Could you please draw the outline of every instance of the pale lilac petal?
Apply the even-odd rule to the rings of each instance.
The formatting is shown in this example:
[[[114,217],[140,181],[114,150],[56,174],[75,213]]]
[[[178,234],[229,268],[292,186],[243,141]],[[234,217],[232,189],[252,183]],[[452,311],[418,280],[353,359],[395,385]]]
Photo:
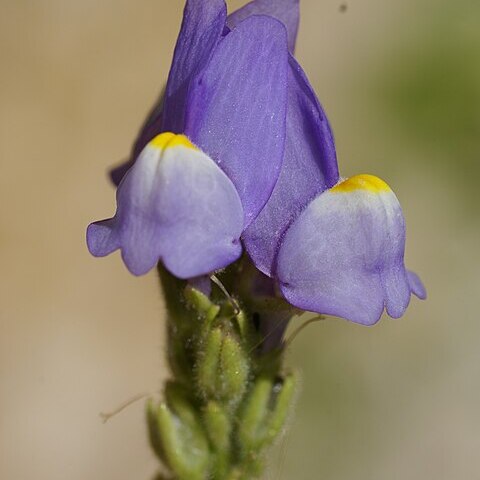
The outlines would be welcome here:
[[[410,301],[411,291],[406,270],[403,261],[403,255],[402,260],[390,265],[386,265],[386,267],[382,273],[381,278],[384,289],[384,298],[386,311],[391,318],[400,318],[404,313]],[[391,239],[387,237],[387,242]]]
[[[410,300],[410,287],[404,264],[405,226],[401,208],[395,195],[384,182],[375,177],[362,175],[350,179],[323,193],[313,200],[288,230],[279,251],[277,273],[281,291],[290,303],[302,309],[342,317],[364,325],[371,325],[378,322],[385,307],[388,314],[396,318],[403,314]]]
[[[272,277],[275,257],[284,232],[289,225],[314,197],[337,183],[339,176],[333,135],[328,120],[299,64],[291,56],[289,65],[286,140],[284,159],[280,176],[271,196],[266,205],[244,234],[243,239],[246,249],[258,269]]]
[[[288,46],[290,51],[294,53],[299,24],[299,0],[254,0],[247,4],[243,7],[229,15],[226,24],[232,28],[236,26],[242,21],[250,16],[259,14],[266,15],[276,18],[284,24],[287,30],[288,36]]]
[[[198,149],[180,144],[159,148],[154,145],[155,139],[143,151],[132,168],[126,174],[117,191],[117,212],[113,218],[90,225],[87,232],[87,243],[92,255],[104,256],[119,248],[126,265],[133,274],[140,275],[148,272],[161,260],[170,272],[180,278],[190,278],[206,274],[229,265],[241,255],[240,237],[243,226],[243,211],[239,197],[231,181],[211,159]]]
[[[284,26],[275,19],[264,16],[255,16],[247,19],[224,38],[217,47],[207,69],[194,80],[189,98],[185,133],[189,138],[213,159],[226,173],[237,189],[244,208],[246,226],[256,217],[267,201],[277,180],[282,163],[285,138],[287,70],[287,57],[286,32]]]
[[[87,230],[87,244],[91,254],[97,257],[103,257],[108,255],[120,248],[119,238],[114,229],[116,222],[115,218],[109,219],[94,223],[90,225]]]
[[[423,283],[417,274],[411,271],[407,271],[407,274],[411,292],[419,298],[423,300],[427,299],[427,293],[425,287]]]

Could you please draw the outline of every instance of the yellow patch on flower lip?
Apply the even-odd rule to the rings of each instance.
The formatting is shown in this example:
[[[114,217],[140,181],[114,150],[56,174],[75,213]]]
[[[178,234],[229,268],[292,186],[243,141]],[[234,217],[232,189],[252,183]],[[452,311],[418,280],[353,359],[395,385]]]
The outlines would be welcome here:
[[[336,193],[342,193],[349,192],[357,190],[366,190],[375,193],[379,193],[391,190],[387,183],[375,176],[367,174],[360,174],[362,175],[357,175],[345,180],[334,187],[329,191]]]
[[[191,143],[189,139],[185,135],[181,134],[175,134],[170,132],[166,132],[158,135],[149,142],[149,145],[154,148],[162,150],[179,146],[182,146],[191,149],[197,149],[197,147]]]

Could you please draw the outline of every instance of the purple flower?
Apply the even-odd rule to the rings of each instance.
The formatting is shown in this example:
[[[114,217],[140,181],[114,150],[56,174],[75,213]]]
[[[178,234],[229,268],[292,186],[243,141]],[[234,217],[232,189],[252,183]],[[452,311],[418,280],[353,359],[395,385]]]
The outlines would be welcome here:
[[[114,172],[113,178],[119,182],[117,193],[117,211],[113,218],[91,224],[87,231],[87,242],[90,252],[96,256],[105,256],[119,248],[128,270],[137,275],[147,273],[160,259],[169,271],[180,278],[196,277],[227,266],[240,256],[242,248],[240,240],[242,233],[259,214],[273,190],[281,168],[285,139],[287,73],[288,55],[286,30],[282,23],[268,16],[249,16],[231,28],[227,27],[226,7],[223,0],[188,0],[163,100],[154,109],[141,132],[134,148],[134,156],[128,164]]]
[[[358,323],[369,325],[376,323],[382,315],[384,308],[391,317],[397,318],[403,315],[409,303],[412,292],[421,298],[425,298],[425,291],[417,276],[406,271],[404,264],[405,236],[405,223],[399,203],[395,195],[385,182],[371,175],[357,175],[322,193],[306,204],[305,208],[291,224],[279,243],[274,276],[278,281],[282,293],[289,302],[302,309],[343,317]]]
[[[118,186],[116,215],[111,219],[89,225],[87,236],[89,249],[94,255],[104,256],[119,248],[128,268],[135,274],[147,273],[159,260],[175,275],[181,278],[197,277],[227,266],[239,258],[243,245],[257,269],[271,279],[272,291],[279,291],[296,308],[342,317],[366,325],[376,324],[385,309],[390,316],[398,318],[406,311],[412,293],[425,299],[425,290],[418,277],[404,267],[405,224],[399,201],[386,183],[372,175],[358,175],[346,180],[339,177],[334,140],[329,122],[305,74],[293,56],[299,19],[298,0],[254,0],[227,18],[224,0],[188,0],[169,78],[163,97],[153,109],[136,141],[130,161],[111,174]]]
[[[426,292],[420,280],[414,273],[406,271],[404,264],[405,238],[405,224],[400,205],[395,195],[385,182],[371,175],[359,175],[343,181],[339,176],[333,134],[324,112],[303,71],[292,55],[289,60],[286,133],[286,143],[282,170],[268,203],[243,235],[244,244],[251,258],[258,269],[276,281],[281,292],[289,303],[304,310],[339,316],[368,326],[377,322],[385,309],[394,318],[400,317],[407,308],[412,293],[421,298],[426,298]],[[295,13],[285,24],[296,24]],[[249,6],[263,5],[267,2],[256,1]]]

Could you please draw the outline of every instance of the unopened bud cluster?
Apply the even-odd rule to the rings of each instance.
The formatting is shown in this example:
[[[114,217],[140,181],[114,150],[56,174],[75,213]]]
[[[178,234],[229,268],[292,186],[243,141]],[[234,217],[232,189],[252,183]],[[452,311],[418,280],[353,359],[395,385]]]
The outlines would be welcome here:
[[[266,452],[282,431],[294,398],[296,382],[294,374],[283,374],[281,370],[281,348],[263,355],[259,346],[262,340],[250,313],[240,309],[231,299],[210,297],[161,270],[161,274],[168,310],[168,352],[173,379],[167,382],[162,403],[148,403],[147,414],[151,444],[155,452],[170,471],[170,477],[158,477],[179,480],[235,480],[257,478],[264,469]]]

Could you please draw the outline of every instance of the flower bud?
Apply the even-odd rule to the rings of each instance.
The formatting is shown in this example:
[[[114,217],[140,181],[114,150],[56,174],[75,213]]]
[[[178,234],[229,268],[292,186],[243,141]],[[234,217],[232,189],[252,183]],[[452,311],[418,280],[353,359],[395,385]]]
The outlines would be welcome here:
[[[155,408],[151,403],[148,408],[148,415],[151,439],[155,450],[166,463],[179,480],[203,480],[208,477],[210,458],[210,454],[208,442],[200,420],[197,416],[194,408],[189,401],[184,391],[176,384],[170,383],[166,389],[167,403],[161,403]]]
[[[237,406],[241,401],[248,385],[248,381],[250,366],[250,362],[248,356],[242,347],[233,335],[226,335],[223,341],[220,366],[221,370],[221,380],[220,388],[221,394],[225,401],[233,408]]]
[[[199,347],[203,349],[197,363],[197,384],[204,397],[214,399],[232,408],[236,407],[241,401],[248,385],[248,379],[250,371],[250,361],[249,357],[234,334],[224,331],[220,327],[216,327],[208,334],[204,343]]]
[[[217,402],[211,401],[205,406],[204,413],[204,422],[208,437],[213,450],[214,458],[212,469],[214,478],[224,478],[229,468],[230,462],[232,424],[227,411]]]
[[[243,456],[257,462],[261,462],[262,450],[271,444],[283,428],[293,401],[296,382],[294,375],[288,375],[285,379],[280,380],[269,377],[260,377],[256,382],[242,409],[240,416],[240,423],[238,435],[240,443],[240,449]]]
[[[211,324],[212,322],[217,316],[220,310],[219,306],[214,304],[205,294],[191,286],[187,286],[184,292],[185,298],[190,307],[197,311],[200,317],[205,320],[207,326]]]
[[[204,344],[200,346],[203,351],[199,356],[196,367],[196,374],[197,385],[203,397],[208,398],[216,398],[217,392],[217,386],[220,355],[222,344],[222,332],[220,328],[214,328],[208,335]]]

